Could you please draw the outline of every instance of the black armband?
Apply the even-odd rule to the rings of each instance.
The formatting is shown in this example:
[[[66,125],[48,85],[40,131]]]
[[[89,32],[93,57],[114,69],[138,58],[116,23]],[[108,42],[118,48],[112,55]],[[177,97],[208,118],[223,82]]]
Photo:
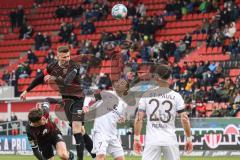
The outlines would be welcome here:
[[[44,83],[44,77],[43,73],[42,73],[38,75],[32,82],[26,90],[28,93],[30,91],[38,85]]]
[[[42,153],[39,151],[38,147],[34,148],[32,148],[34,155],[38,160],[47,160],[47,159],[43,157]]]

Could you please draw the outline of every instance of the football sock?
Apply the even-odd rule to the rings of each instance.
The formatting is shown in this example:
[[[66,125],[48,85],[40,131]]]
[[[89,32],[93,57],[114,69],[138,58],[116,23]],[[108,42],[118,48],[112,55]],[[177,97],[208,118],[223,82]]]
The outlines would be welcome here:
[[[81,133],[76,133],[78,134],[74,134],[74,135],[76,142],[76,148],[78,160],[83,160],[84,150],[84,141],[83,137]]]
[[[93,148],[93,142],[91,138],[90,138],[88,134],[84,134],[83,139],[84,137],[85,146],[88,152],[90,153],[92,158],[95,158],[96,156],[96,154],[92,154],[91,152]]]

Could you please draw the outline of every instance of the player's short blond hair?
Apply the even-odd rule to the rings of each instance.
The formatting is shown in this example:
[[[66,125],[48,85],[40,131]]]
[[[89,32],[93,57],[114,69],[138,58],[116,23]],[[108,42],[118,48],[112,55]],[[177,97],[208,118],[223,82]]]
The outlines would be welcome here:
[[[62,46],[60,46],[57,48],[57,52],[60,53],[66,53],[70,51],[70,48],[66,45]]]

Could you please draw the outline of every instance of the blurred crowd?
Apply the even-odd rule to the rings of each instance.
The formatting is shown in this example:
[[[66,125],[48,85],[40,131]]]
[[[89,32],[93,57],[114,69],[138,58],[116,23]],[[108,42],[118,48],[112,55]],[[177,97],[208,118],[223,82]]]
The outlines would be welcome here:
[[[223,67],[218,62],[184,62],[182,66],[177,65],[183,56],[192,50],[192,34],[207,34],[207,47],[222,47],[224,52],[228,52],[231,54],[239,54],[240,50],[240,39],[234,36],[237,30],[235,23],[239,16],[239,9],[235,2],[230,0],[224,1],[223,8],[218,7],[220,2],[217,0],[197,0],[193,1],[183,0],[171,0],[167,2],[164,14],[160,15],[146,16],[147,8],[143,3],[128,2],[128,13],[127,17],[132,20],[132,27],[127,33],[120,30],[114,33],[102,31],[100,41],[96,44],[89,40],[82,40],[78,39],[78,34],[86,35],[95,33],[96,29],[95,22],[106,19],[110,11],[109,1],[103,0],[94,1],[86,0],[82,3],[88,4],[92,4],[90,8],[84,8],[80,5],[71,7],[67,6],[59,6],[55,11],[55,18],[70,18],[80,23],[64,22],[61,23],[58,34],[60,43],[68,43],[72,48],[77,50],[77,54],[88,55],[92,55],[95,61],[108,60],[116,52],[121,52],[123,63],[128,66],[131,74],[125,75],[127,78],[138,77],[138,73],[141,63],[168,61],[170,57],[174,57],[174,61],[171,65],[172,69],[172,73],[171,88],[181,94],[184,98],[186,103],[191,105],[192,116],[207,116],[206,104],[209,102],[216,102],[228,104],[225,108],[223,116],[230,115],[235,116],[238,111],[238,104],[240,101],[240,77],[233,81]],[[174,15],[179,19],[184,15],[194,13],[203,13],[216,11],[216,15],[210,19],[203,19],[203,24],[192,33],[188,33],[178,42],[171,40],[156,42],[154,36],[156,31],[163,28],[166,24],[165,16]],[[34,28],[27,24],[23,7],[19,6],[17,10],[12,10],[10,17],[12,28],[20,27],[19,38],[24,39],[34,37],[35,45],[35,50],[46,50],[47,54],[44,60],[45,63],[49,63],[55,59],[55,53],[51,48],[52,46],[51,37],[48,33],[34,32]],[[30,77],[31,69],[30,65],[40,62],[32,49],[27,52],[28,60],[18,66],[17,70],[10,73],[4,72],[2,79],[8,84],[16,86],[19,78],[25,78]],[[91,77],[87,73],[87,66],[82,66],[81,70],[82,86],[86,91],[90,88],[101,89],[107,89],[111,88],[111,83],[110,76],[104,73]],[[41,73],[41,69],[37,69],[37,74]],[[217,111],[210,116],[217,116]],[[43,3],[39,0],[38,4]]]

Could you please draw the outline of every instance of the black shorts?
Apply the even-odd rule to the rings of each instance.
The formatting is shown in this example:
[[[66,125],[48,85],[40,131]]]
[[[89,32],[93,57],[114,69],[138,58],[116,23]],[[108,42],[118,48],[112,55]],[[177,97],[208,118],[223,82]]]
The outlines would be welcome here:
[[[70,123],[72,123],[74,121],[82,121],[80,122],[84,121],[84,113],[83,115],[82,110],[84,103],[84,98],[82,97],[83,98],[73,97],[63,97],[64,105],[64,110],[67,118]]]
[[[64,142],[63,138],[61,134],[62,133],[57,133],[52,135],[51,135],[45,143],[39,144],[39,148],[41,151],[44,158],[49,159],[54,156],[54,148],[56,148],[56,144],[59,142]]]

